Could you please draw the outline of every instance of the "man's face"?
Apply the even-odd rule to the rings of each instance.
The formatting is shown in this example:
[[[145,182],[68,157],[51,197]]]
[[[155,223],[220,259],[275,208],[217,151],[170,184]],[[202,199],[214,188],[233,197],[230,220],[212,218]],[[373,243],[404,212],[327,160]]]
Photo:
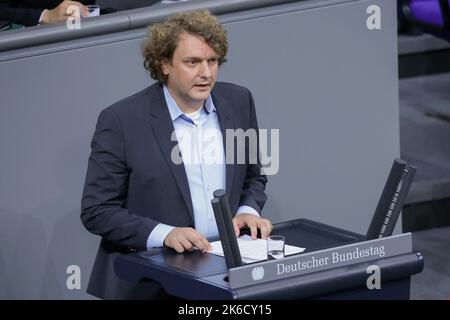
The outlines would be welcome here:
[[[218,54],[202,39],[194,35],[185,32],[180,35],[178,43],[173,55],[172,61],[163,61],[161,65],[162,71],[167,77],[167,85],[171,94],[183,112],[192,112],[200,108],[208,97],[216,81],[218,72]]]

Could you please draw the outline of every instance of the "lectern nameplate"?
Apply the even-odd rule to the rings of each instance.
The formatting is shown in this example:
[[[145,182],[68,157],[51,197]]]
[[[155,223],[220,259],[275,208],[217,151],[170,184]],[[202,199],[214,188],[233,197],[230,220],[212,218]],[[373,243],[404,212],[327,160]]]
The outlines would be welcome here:
[[[229,286],[233,289],[300,275],[330,269],[384,258],[412,252],[412,240],[411,233],[403,234],[350,244],[312,252],[288,256],[283,259],[267,261],[229,269]]]

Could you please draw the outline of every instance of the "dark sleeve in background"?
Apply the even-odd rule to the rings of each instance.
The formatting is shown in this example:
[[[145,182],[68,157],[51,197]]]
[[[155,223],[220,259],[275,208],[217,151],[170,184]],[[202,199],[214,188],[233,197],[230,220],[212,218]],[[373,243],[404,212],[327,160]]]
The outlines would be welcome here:
[[[162,0],[96,0],[96,4],[100,6],[101,10],[103,8],[112,8],[118,11],[122,11],[127,10],[139,8],[151,6],[155,4],[160,2]]]
[[[33,0],[10,0],[9,3],[14,6],[16,7],[44,9],[52,9],[59,5],[64,0],[37,0],[39,1]],[[94,4],[97,2],[94,0],[73,0],[81,3],[86,5],[90,4]]]
[[[5,20],[17,24],[27,26],[33,26],[38,24],[39,20],[41,14],[44,9],[51,9],[57,6],[62,0],[33,1],[27,0],[9,0],[11,1],[0,0],[0,20]]]
[[[46,0],[42,1],[28,0],[0,0],[0,20],[3,20],[26,26],[32,26],[37,25],[41,14],[44,9],[53,9],[63,1],[61,0]],[[113,12],[139,8],[151,6],[162,1],[160,0],[83,0],[78,0],[78,2],[85,4],[83,5],[95,4],[99,5],[101,9],[101,14],[113,13]]]
[[[8,6],[10,5],[0,3],[0,20],[3,20],[22,25],[29,26],[37,25],[41,14],[44,9],[39,9],[23,8]]]

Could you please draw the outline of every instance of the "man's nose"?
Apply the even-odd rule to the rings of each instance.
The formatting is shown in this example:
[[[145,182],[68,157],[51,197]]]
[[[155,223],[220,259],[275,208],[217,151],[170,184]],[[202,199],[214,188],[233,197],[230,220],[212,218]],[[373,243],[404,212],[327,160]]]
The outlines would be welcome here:
[[[211,72],[210,67],[208,63],[208,61],[203,61],[200,65],[199,76],[203,78],[209,78],[211,76]]]

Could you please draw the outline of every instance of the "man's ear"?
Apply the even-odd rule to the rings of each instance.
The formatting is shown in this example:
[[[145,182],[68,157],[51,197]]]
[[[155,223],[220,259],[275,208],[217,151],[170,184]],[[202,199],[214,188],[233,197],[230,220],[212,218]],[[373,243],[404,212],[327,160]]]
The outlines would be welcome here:
[[[162,73],[166,76],[168,76],[169,72],[169,61],[167,59],[163,59],[160,64]]]

